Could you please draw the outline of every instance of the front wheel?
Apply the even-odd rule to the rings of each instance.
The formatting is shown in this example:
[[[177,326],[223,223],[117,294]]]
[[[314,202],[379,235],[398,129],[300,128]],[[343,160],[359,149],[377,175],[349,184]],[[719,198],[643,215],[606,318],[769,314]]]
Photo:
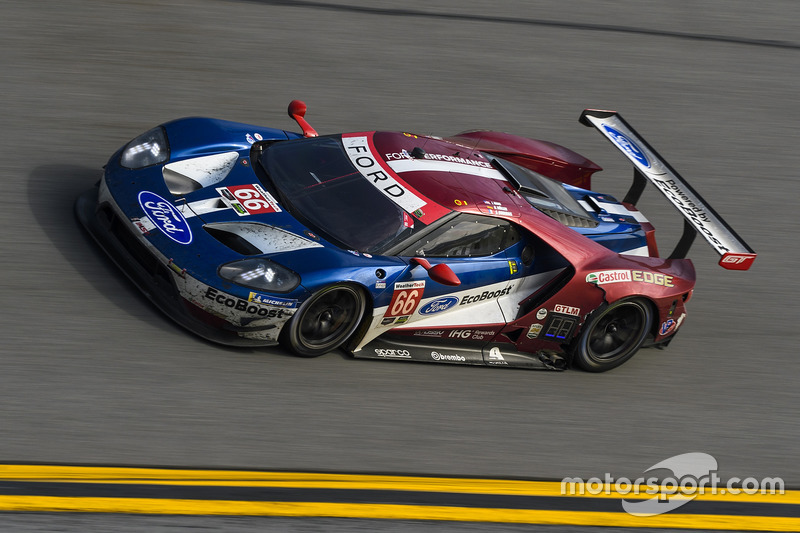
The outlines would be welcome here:
[[[316,357],[338,348],[351,336],[358,326],[366,308],[366,301],[363,291],[351,285],[333,285],[319,291],[303,304],[285,327],[283,338],[290,349],[296,354],[303,357]]]
[[[647,303],[639,299],[632,299],[619,301],[603,309],[597,310],[584,327],[575,350],[573,360],[580,368],[590,372],[602,372],[616,368],[631,358],[641,346],[652,326],[652,311]]]

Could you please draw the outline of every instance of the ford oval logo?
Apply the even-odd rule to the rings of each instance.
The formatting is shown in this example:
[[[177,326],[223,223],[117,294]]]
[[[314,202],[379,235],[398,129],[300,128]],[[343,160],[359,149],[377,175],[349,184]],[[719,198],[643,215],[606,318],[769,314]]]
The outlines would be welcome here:
[[[192,232],[186,220],[177,208],[169,202],[156,194],[148,191],[141,191],[138,196],[139,204],[153,224],[159,228],[163,233],[171,239],[180,244],[189,244],[192,240]]]
[[[612,141],[616,144],[626,153],[646,168],[650,168],[650,164],[643,151],[639,148],[637,144],[624,134],[609,126],[604,124],[603,127],[611,137]]]
[[[423,315],[428,315],[444,311],[456,305],[460,299],[456,297],[451,296],[439,298],[428,303],[419,310],[419,313]]]

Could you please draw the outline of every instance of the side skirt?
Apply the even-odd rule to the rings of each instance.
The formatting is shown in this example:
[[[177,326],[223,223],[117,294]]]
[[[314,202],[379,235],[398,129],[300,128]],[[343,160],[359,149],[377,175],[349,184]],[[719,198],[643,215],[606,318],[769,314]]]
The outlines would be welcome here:
[[[370,359],[390,359],[434,363],[489,366],[497,366],[511,368],[562,370],[566,368],[566,361],[554,352],[539,352],[535,354],[518,352],[509,344],[491,343],[483,347],[435,345],[429,342],[409,342],[408,337],[394,339],[383,336],[365,345],[361,350],[352,354],[355,358]]]

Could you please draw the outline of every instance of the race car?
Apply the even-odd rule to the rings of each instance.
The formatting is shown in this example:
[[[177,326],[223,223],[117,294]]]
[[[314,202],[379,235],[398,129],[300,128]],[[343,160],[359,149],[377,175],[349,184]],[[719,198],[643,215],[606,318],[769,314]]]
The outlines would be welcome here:
[[[662,157],[616,111],[584,110],[579,122],[597,129],[634,165],[634,182],[622,201],[592,190],[591,181],[599,165],[557,144],[494,131],[469,131],[445,138],[390,130],[318,135],[305,119],[306,105],[295,99],[288,108],[302,133],[207,118],[185,118],[164,123],[134,138],[111,157],[98,184],[78,197],[75,208],[78,219],[110,257],[167,316],[203,338],[227,345],[268,346],[281,344],[299,356],[314,357],[341,348],[358,358],[411,360],[442,363],[560,370],[574,366],[594,373],[609,370],[629,360],[641,346],[667,346],[683,325],[695,283],[695,270],[686,255],[697,232],[720,254],[720,266],[734,270],[748,270],[757,255]],[[650,181],[685,218],[684,235],[669,258],[660,258],[651,223],[634,207]]]

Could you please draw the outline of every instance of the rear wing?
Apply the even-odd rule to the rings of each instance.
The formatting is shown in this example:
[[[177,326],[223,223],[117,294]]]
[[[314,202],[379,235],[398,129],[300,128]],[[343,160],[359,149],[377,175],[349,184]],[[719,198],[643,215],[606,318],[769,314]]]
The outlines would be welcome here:
[[[581,115],[580,122],[589,127],[595,127],[634,164],[634,180],[623,201],[635,205],[639,200],[648,180],[669,200],[684,217],[684,232],[670,258],[685,258],[697,233],[701,234],[720,255],[719,265],[730,270],[748,270],[756,258],[756,254],[693,188],[616,112],[586,109]]]

